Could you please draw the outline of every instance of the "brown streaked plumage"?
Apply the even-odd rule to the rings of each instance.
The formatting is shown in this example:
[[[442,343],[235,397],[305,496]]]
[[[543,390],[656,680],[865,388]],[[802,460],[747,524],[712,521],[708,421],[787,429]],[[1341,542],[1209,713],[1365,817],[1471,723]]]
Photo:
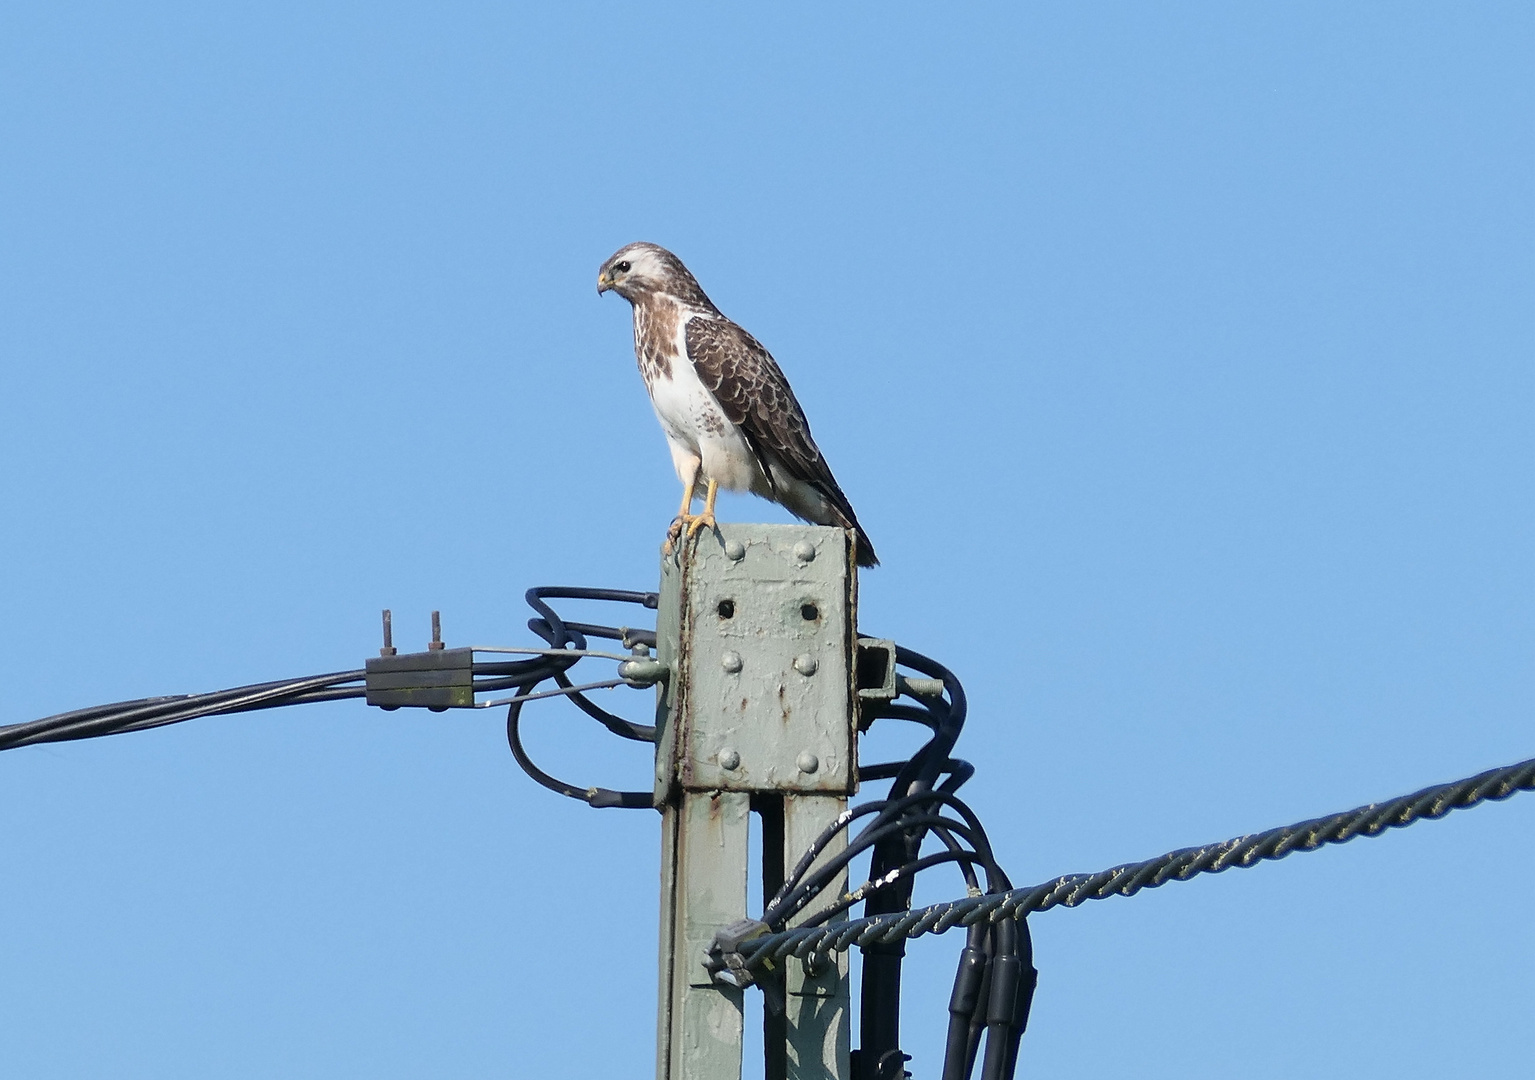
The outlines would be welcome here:
[[[855,535],[857,563],[862,566],[878,565],[873,548],[815,443],[802,410],[775,359],[753,336],[719,312],[678,257],[654,244],[629,244],[605,261],[599,272],[598,293],[611,289],[632,302],[636,358],[685,491],[679,519],[691,531],[713,524],[714,499],[718,487],[755,493],[779,503],[804,520],[851,529]],[[698,482],[707,484],[704,513],[695,517],[690,510]]]

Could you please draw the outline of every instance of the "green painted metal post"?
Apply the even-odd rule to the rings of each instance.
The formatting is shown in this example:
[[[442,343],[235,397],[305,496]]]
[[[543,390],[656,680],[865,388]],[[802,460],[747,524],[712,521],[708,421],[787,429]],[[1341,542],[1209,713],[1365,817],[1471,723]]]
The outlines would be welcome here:
[[[790,960],[787,971],[787,1056],[785,1080],[844,1080],[849,1077],[850,1003],[849,962],[847,952],[839,952],[819,970],[808,970],[803,961]],[[819,834],[847,808],[846,796],[787,795],[784,801],[784,853],[786,866],[792,866]],[[815,913],[824,903],[829,904],[846,890],[847,876],[845,869],[822,893],[822,899],[791,922],[798,924]],[[845,839],[840,837],[822,854],[820,861],[833,857],[845,849]],[[846,921],[845,913],[834,921]]]
[[[717,930],[747,916],[748,818],[753,798],[782,809],[783,865],[791,867],[817,834],[843,811],[856,783],[855,641],[856,580],[848,534],[844,530],[810,526],[724,525],[680,546],[676,554],[663,559],[657,655],[671,673],[659,692],[655,800],[663,816],[660,969],[657,1041],[657,1080],[740,1080],[743,1019],[741,992],[712,982],[703,961]],[[786,971],[787,1015],[768,1058],[781,1063],[783,1080],[844,1080],[848,1077],[849,997],[845,958],[813,972],[794,960]]]

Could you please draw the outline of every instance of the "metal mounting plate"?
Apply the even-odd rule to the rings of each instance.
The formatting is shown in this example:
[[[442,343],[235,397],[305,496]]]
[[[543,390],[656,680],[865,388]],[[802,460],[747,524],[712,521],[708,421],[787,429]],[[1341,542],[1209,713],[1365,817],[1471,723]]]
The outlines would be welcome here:
[[[678,718],[677,731],[665,731],[657,752],[669,756],[658,761],[658,779],[679,783],[685,790],[850,793],[855,785],[852,658],[854,650],[855,577],[848,534],[842,529],[811,526],[726,524],[685,544],[663,572],[663,610],[670,604],[682,607],[673,623],[662,614],[661,625],[679,636],[675,653],[662,643],[677,672],[667,719]]]

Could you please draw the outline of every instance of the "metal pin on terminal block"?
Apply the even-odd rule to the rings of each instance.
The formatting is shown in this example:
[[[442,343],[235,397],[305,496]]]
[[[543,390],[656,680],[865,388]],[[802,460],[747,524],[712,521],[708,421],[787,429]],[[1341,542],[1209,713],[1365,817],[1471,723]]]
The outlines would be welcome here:
[[[397,654],[397,650],[392,643],[392,613],[390,609],[382,609],[383,644],[380,650],[380,656],[393,656]]]
[[[378,658],[369,659],[365,666],[366,699],[368,703],[390,711],[401,707],[424,707],[433,711],[474,707],[473,650],[469,648],[447,649],[442,639],[440,612],[432,611],[432,639],[425,652],[399,654],[392,642],[392,616],[390,611],[384,610],[384,645]]]

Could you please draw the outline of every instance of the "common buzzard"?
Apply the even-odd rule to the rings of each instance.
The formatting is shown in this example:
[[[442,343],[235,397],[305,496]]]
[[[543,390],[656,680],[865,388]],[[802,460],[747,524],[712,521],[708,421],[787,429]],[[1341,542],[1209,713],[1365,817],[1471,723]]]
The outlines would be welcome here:
[[[622,248],[601,265],[597,292],[614,291],[632,303],[636,358],[684,490],[678,522],[689,534],[713,525],[717,489],[749,491],[783,505],[802,520],[854,530],[856,562],[861,566],[878,565],[874,550],[813,439],[805,415],[773,357],[753,336],[719,312],[678,257],[653,243],[633,243]],[[702,515],[690,513],[699,481],[707,485]]]

